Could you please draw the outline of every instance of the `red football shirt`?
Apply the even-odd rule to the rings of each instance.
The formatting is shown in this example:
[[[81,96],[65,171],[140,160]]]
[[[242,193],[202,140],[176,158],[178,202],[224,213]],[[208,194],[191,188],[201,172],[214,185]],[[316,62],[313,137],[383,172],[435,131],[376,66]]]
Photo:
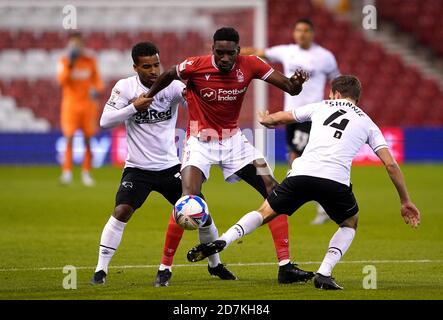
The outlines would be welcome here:
[[[236,62],[230,72],[226,73],[221,72],[217,67],[212,55],[207,56],[189,57],[177,66],[177,73],[182,80],[187,80],[187,98],[189,117],[187,135],[197,136],[225,138],[233,135],[238,130],[238,120],[243,100],[250,82],[254,79],[260,79],[265,80],[275,70],[261,59],[256,56],[238,56]]]

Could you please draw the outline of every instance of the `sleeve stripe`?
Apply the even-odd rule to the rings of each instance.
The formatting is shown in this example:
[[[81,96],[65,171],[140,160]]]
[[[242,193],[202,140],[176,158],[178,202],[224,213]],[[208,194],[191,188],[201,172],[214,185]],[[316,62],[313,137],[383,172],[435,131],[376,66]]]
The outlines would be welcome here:
[[[260,79],[262,80],[266,80],[274,71],[274,69],[272,68]]]
[[[374,152],[378,151],[380,149],[384,148],[388,148],[390,147],[386,144],[381,144],[374,148],[373,149]]]

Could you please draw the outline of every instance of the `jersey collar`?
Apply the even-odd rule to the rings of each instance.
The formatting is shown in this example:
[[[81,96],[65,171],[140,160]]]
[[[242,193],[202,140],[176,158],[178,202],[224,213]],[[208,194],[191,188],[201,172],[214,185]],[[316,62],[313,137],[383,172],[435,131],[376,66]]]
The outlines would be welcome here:
[[[215,61],[214,55],[211,55],[211,62],[214,68],[216,68],[219,72],[220,70],[216,64]],[[235,62],[230,71],[231,71],[235,68],[236,64],[236,62]]]
[[[140,80],[138,75],[137,74],[136,78],[139,85],[147,92],[151,89],[142,84],[142,82]]]

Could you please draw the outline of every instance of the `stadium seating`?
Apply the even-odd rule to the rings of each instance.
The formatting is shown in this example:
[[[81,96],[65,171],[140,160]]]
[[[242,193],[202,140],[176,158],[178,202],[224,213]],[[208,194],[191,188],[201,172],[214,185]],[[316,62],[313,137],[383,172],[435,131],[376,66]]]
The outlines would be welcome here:
[[[442,108],[435,102],[443,100],[443,92],[434,80],[426,79],[416,70],[403,64],[399,56],[388,54],[377,44],[365,40],[360,32],[352,30],[349,23],[335,19],[333,15],[319,8],[313,8],[309,0],[303,0],[295,2],[288,0],[269,0],[268,12],[269,16],[269,27],[268,31],[269,45],[275,45],[292,42],[292,34],[293,22],[300,17],[310,17],[315,24],[316,36],[316,41],[333,52],[337,59],[341,73],[354,74],[360,78],[363,86],[361,105],[376,122],[383,126],[408,126],[443,125]],[[279,91],[272,87],[270,95],[271,110],[276,110],[283,105],[283,98]],[[416,9],[407,6],[411,12]],[[391,2],[391,0],[381,2]],[[287,21],[292,21],[289,25]]]
[[[398,0],[377,0],[377,7],[379,10],[379,15],[386,20],[394,23],[407,32],[411,34],[422,44],[432,47],[437,54],[443,56],[443,2],[439,0],[410,0],[406,1]]]
[[[315,24],[316,40],[335,54],[342,73],[357,74],[363,85],[362,107],[382,126],[401,126],[443,125],[443,109],[434,102],[443,100],[443,92],[433,80],[426,79],[416,70],[405,65],[399,56],[387,54],[379,45],[369,42],[347,22],[338,20],[328,11],[313,7],[310,0],[268,0],[268,45],[274,45],[293,42],[292,35],[293,22],[299,17],[310,17]],[[106,11],[99,14],[103,19],[97,25],[95,9],[79,12],[85,30],[84,35],[86,46],[94,51],[106,88],[101,98],[102,107],[116,80],[132,74],[132,63],[129,50],[134,43],[144,40],[154,41],[160,49],[163,67],[166,68],[188,56],[203,54],[210,51],[210,31],[217,25],[234,25],[240,30],[242,45],[252,45],[253,34],[248,26],[253,20],[252,12],[247,10],[236,15],[216,14],[210,20],[208,16],[198,14],[194,9],[183,9],[180,16],[171,17],[170,10],[159,9],[152,19],[146,20],[143,10],[128,9],[123,17],[115,8],[99,8]],[[0,11],[0,91],[3,97],[12,97],[15,102],[14,109],[29,108],[34,116],[46,119],[53,129],[59,126],[60,89],[55,79],[57,62],[63,53],[68,33],[59,30],[59,9],[44,8],[15,8]],[[435,36],[443,35],[443,27],[437,29],[435,20],[420,17],[419,21],[402,19],[405,28],[433,31],[427,33],[422,40],[432,42]],[[382,15],[393,20],[400,14],[409,17],[417,8],[415,0],[410,1],[400,10],[393,10],[394,6],[386,3],[397,3],[397,0],[380,1]],[[283,104],[283,96],[279,90],[270,88],[269,105],[271,110],[280,109]],[[252,98],[248,95],[245,102],[246,107],[240,118],[241,126],[252,125],[253,114],[250,109]],[[435,1],[425,0],[419,9],[432,16]],[[126,20],[126,28],[122,31],[120,20]],[[163,19],[168,19],[172,25],[165,26]],[[32,9],[32,19],[25,19]],[[29,117],[30,112],[24,112],[22,118]],[[17,17],[22,17],[23,23],[19,25]]]

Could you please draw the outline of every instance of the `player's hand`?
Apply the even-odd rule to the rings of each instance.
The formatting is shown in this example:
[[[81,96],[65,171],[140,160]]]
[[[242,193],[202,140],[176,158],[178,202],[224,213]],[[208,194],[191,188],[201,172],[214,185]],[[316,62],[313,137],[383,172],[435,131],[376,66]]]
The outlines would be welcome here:
[[[402,203],[401,206],[401,214],[406,224],[408,224],[412,226],[410,227],[417,228],[420,223],[420,213],[418,209],[412,202],[408,201],[409,202]]]
[[[147,98],[143,93],[133,101],[132,102],[134,106],[139,112],[146,111],[152,103],[154,98]]]
[[[306,71],[299,69],[298,68],[292,76],[291,76],[290,80],[293,84],[297,85],[301,85],[309,79],[309,75]]]
[[[258,117],[258,121],[264,126],[272,129],[276,127],[274,119],[271,117],[268,110],[264,111],[260,111],[257,113]]]

